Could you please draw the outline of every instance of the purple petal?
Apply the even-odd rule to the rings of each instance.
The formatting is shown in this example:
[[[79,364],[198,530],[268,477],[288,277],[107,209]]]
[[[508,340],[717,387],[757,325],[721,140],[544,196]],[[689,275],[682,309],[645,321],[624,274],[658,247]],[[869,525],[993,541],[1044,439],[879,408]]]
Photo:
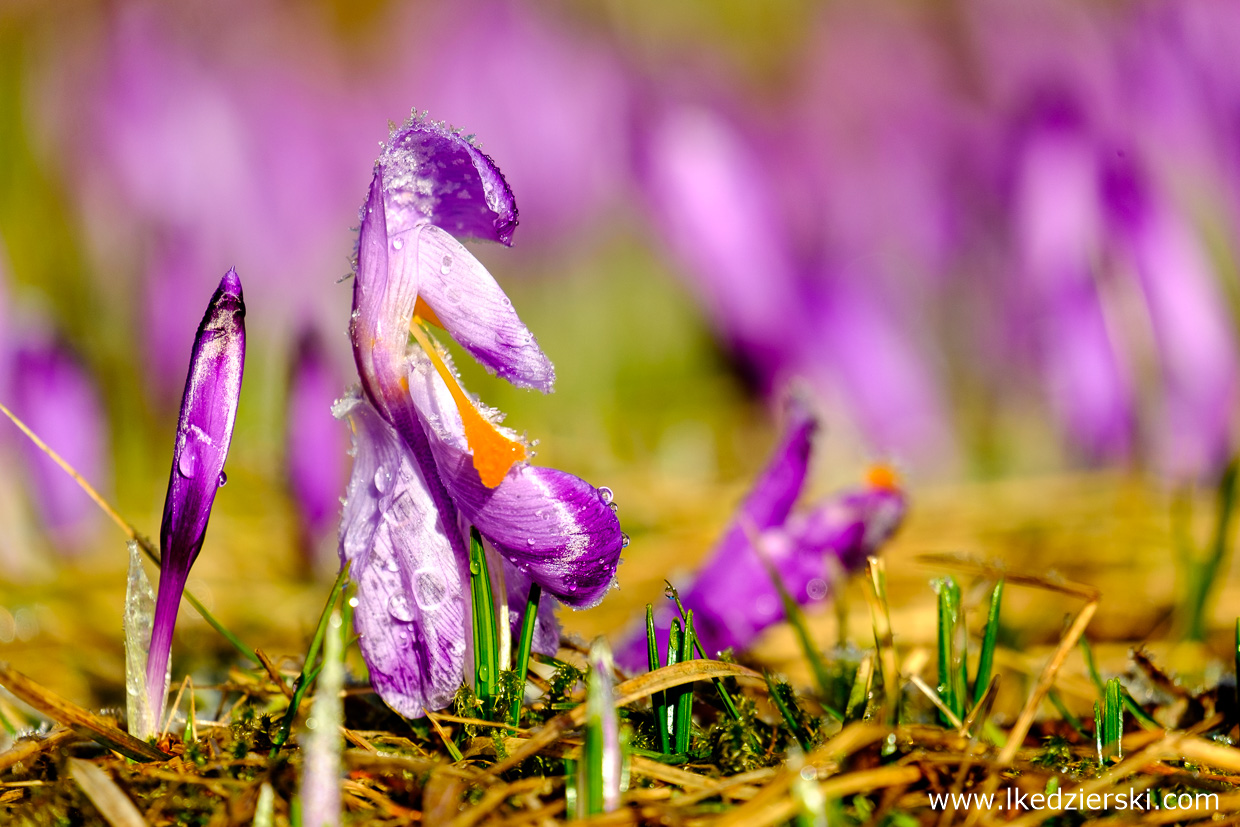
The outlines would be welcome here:
[[[290,383],[288,400],[287,469],[289,485],[300,514],[303,533],[308,549],[334,525],[339,511],[339,492],[347,476],[347,431],[330,413],[342,383],[324,351],[322,340],[313,329],[307,329],[299,339]]]
[[[96,487],[105,487],[108,466],[105,418],[97,390],[81,364],[60,345],[49,343],[32,343],[18,349],[13,355],[12,378],[13,409],[47,444]],[[46,528],[51,532],[58,550],[71,551],[87,540],[90,520],[98,514],[97,507],[74,480],[33,443],[23,440],[22,449],[33,484],[33,498]]]
[[[509,246],[517,223],[517,210],[511,190],[496,165],[467,138],[441,124],[415,116],[393,133],[377,163],[383,177],[383,188],[388,208],[389,231],[394,234],[424,222],[430,222],[456,237],[497,241]]]
[[[416,231],[416,254],[420,298],[429,305],[447,332],[486,368],[514,384],[550,392],[554,383],[554,369],[532,334],[516,314],[511,302],[487,270],[464,246],[445,231],[431,224]]]
[[[514,466],[497,488],[488,488],[480,480],[464,437],[459,412],[442,380],[423,354],[414,358],[408,382],[413,403],[424,419],[439,475],[464,519],[473,524],[506,558],[563,603],[578,609],[597,605],[613,581],[623,541],[618,519],[595,487],[581,479],[558,470],[519,464]]]
[[[223,469],[230,444],[243,375],[245,348],[244,304],[240,279],[234,270],[228,270],[213,295],[195,338],[178,425],[160,538],[162,567],[147,672],[148,691],[155,700],[159,685],[166,682],[168,656],[180,599],[189,570],[201,549],[216,493],[225,480]],[[152,708],[163,710],[163,697]]]
[[[387,704],[404,717],[417,717],[448,705],[462,681],[466,648],[466,572],[446,533],[457,528],[445,526],[418,465],[398,433],[366,402],[354,396],[339,403],[336,415],[349,417],[356,454],[341,525],[340,554],[359,590],[354,622],[373,687]]]

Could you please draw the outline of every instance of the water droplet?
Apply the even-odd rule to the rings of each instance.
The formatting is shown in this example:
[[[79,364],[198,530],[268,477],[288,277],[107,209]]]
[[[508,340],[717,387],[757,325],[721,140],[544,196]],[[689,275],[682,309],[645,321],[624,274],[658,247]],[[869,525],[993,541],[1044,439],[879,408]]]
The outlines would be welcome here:
[[[359,599],[355,596],[349,599],[349,603],[350,607],[355,608],[359,605]]]
[[[477,675],[479,680],[484,681],[489,681],[489,666],[482,664],[477,667]]]
[[[374,478],[374,485],[381,495],[387,491],[391,476],[389,472],[383,468],[379,468],[376,472]]]
[[[569,592],[577,592],[578,588],[577,584],[573,583],[568,585],[567,588]]]
[[[448,275],[452,269],[453,259],[451,255],[444,255],[441,264],[440,271],[442,275]]]
[[[607,504],[611,504],[615,495],[609,487],[603,486],[598,489],[598,496],[602,503]]]
[[[397,562],[393,557],[389,557],[386,562],[386,567],[389,572],[396,572],[399,570],[399,566]]]
[[[475,576],[480,574],[481,570],[479,563],[475,561],[471,561],[469,567],[470,573]]]
[[[629,546],[631,541],[629,535],[622,532],[621,539],[621,547],[626,548]]]
[[[413,578],[413,587],[415,600],[421,609],[425,611],[431,611],[438,608],[445,600],[447,593],[447,587],[442,574],[434,569],[430,568],[422,568],[415,572]]]
[[[531,537],[526,539],[527,545],[528,545],[532,547],[534,546],[536,542],[534,538]]]
[[[608,503],[609,507],[613,514],[617,514],[619,508],[617,503],[613,501],[614,502]]]
[[[389,599],[387,608],[391,615],[398,620],[407,622],[414,620],[414,615],[407,599],[403,594],[395,594]]]
[[[398,251],[403,248],[403,240],[398,237],[392,240],[392,248]]]
[[[227,474],[221,470],[218,480],[218,486],[222,487],[226,485],[228,480]]]
[[[197,471],[197,454],[189,447],[188,442],[183,447],[178,462],[178,471],[183,477],[190,478],[194,477]]]

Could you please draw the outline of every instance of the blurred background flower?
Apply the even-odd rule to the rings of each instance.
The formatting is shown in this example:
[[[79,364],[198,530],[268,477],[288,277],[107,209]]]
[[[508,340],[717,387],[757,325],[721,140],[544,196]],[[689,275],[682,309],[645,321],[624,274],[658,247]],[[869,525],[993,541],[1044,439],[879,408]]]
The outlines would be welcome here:
[[[640,566],[701,556],[775,442],[774,402],[790,380],[805,382],[829,434],[811,471],[813,497],[849,481],[874,457],[896,461],[915,492],[931,484],[1112,467],[1181,485],[1211,483],[1235,449],[1240,188],[1240,13],[1233,4],[967,0],[758,4],[737,0],[667,4],[638,0],[588,5],[491,0],[451,3],[127,2],[8,4],[0,12],[0,230],[7,248],[0,358],[9,403],[20,354],[14,315],[38,306],[60,355],[24,356],[78,377],[72,430],[98,453],[81,461],[139,526],[154,527],[180,381],[200,309],[219,273],[233,265],[246,275],[251,339],[228,490],[221,495],[217,538],[233,547],[202,569],[215,583],[258,582],[305,570],[303,550],[334,527],[346,462],[325,407],[350,369],[346,335],[357,213],[381,139],[415,107],[473,134],[506,172],[521,209],[513,255],[477,249],[558,368],[558,393],[545,399],[491,380],[462,359],[464,380],[520,430],[549,435],[538,460],[615,488]],[[56,545],[57,496],[35,494],[46,541]],[[120,539],[95,532],[99,555],[123,567]],[[37,535],[5,530],[2,548],[41,546]],[[687,514],[714,523],[676,535]],[[619,581],[641,582],[644,569],[621,566]],[[22,447],[23,481],[41,465]]]

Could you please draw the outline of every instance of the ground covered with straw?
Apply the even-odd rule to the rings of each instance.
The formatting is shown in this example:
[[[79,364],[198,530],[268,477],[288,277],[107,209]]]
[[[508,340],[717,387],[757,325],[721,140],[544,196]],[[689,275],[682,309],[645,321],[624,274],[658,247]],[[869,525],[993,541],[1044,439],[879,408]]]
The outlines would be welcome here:
[[[899,542],[840,593],[834,607],[799,612],[733,660],[690,659],[643,674],[613,674],[625,750],[625,784],[617,810],[587,816],[589,823],[673,825],[1091,823],[1223,824],[1240,822],[1240,756],[1233,628],[1224,621],[1235,597],[1221,565],[1203,641],[1185,640],[1182,599],[1186,585],[1165,553],[1174,532],[1166,494],[1133,480],[1091,477],[986,485],[924,493]],[[5,824],[215,825],[300,823],[302,749],[316,689],[305,661],[312,630],[299,625],[320,611],[326,586],[306,582],[282,604],[305,607],[281,638],[248,635],[261,624],[281,626],[255,602],[216,599],[214,611],[260,647],[251,662],[190,614],[174,651],[174,673],[217,676],[181,683],[172,723],[153,745],[125,733],[123,661],[99,607],[115,599],[92,588],[99,571],[69,571],[26,602],[37,628],[23,639],[14,626],[0,681],[7,748],[0,756],[0,813]],[[583,812],[577,770],[584,759],[586,638],[640,618],[644,597],[661,587],[665,527],[651,523],[623,570],[632,583],[594,612],[567,616],[567,633],[557,658],[535,658],[516,727],[510,724],[512,692],[484,703],[463,687],[453,708],[408,722],[389,711],[366,685],[356,649],[347,651],[342,730],[343,820],[345,824],[536,825],[571,821]],[[1188,533],[1209,538],[1213,521],[1206,497]],[[672,708],[669,742],[660,739],[655,711]]]

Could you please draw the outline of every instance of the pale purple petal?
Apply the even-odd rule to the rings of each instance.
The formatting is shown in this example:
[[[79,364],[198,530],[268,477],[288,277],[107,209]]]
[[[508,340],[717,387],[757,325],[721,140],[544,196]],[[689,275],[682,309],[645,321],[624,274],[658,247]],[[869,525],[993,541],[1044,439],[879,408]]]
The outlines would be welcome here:
[[[298,340],[290,382],[287,411],[287,465],[288,483],[300,516],[303,538],[308,549],[334,526],[340,509],[339,493],[347,477],[347,429],[332,416],[331,409],[343,383],[326,354],[320,337],[311,329],[307,329]]]
[[[369,403],[354,396],[339,403],[337,415],[350,419],[356,453],[341,525],[340,554],[358,588],[359,603],[354,616],[361,650],[369,669],[372,684],[386,704],[408,718],[446,707],[461,684],[465,660],[466,572],[446,533],[460,529],[444,525],[418,464],[397,432]]]
[[[231,440],[243,375],[245,348],[245,311],[241,283],[234,269],[227,272],[213,295],[195,339],[179,418],[160,537],[161,573],[147,669],[147,684],[154,709],[163,710],[164,696],[158,695],[160,684],[166,684],[167,666],[174,625],[187,576],[202,547],[215,495],[225,480],[223,469]]]
[[[407,249],[416,247],[416,259],[419,276],[419,297],[429,305],[448,333],[488,370],[519,386],[533,387],[546,392],[551,392],[555,377],[553,366],[512,306],[511,301],[482,264],[457,240],[436,226],[430,225],[415,230],[417,244],[411,243]]]
[[[460,414],[441,377],[432,368],[427,357],[419,354],[413,360],[408,382],[413,404],[425,420],[439,475],[464,519],[476,526],[501,554],[541,585],[544,590],[572,608],[587,608],[598,603],[612,585],[624,538],[617,517],[593,485],[565,472],[521,463],[514,465],[497,488],[489,488],[481,482],[464,438]]]
[[[61,345],[48,342],[32,342],[17,349],[12,358],[12,408],[47,444],[96,487],[106,488],[108,472],[106,419],[97,389],[82,365]],[[87,540],[91,521],[99,514],[98,507],[72,478],[33,443],[23,440],[22,449],[32,481],[32,499],[59,551],[70,552]]]
[[[382,173],[384,194],[388,209],[388,229],[393,235],[423,222],[430,222],[456,237],[497,241],[509,246],[517,223],[517,209],[511,190],[494,162],[458,132],[421,117],[414,117],[393,133],[376,165]]]

